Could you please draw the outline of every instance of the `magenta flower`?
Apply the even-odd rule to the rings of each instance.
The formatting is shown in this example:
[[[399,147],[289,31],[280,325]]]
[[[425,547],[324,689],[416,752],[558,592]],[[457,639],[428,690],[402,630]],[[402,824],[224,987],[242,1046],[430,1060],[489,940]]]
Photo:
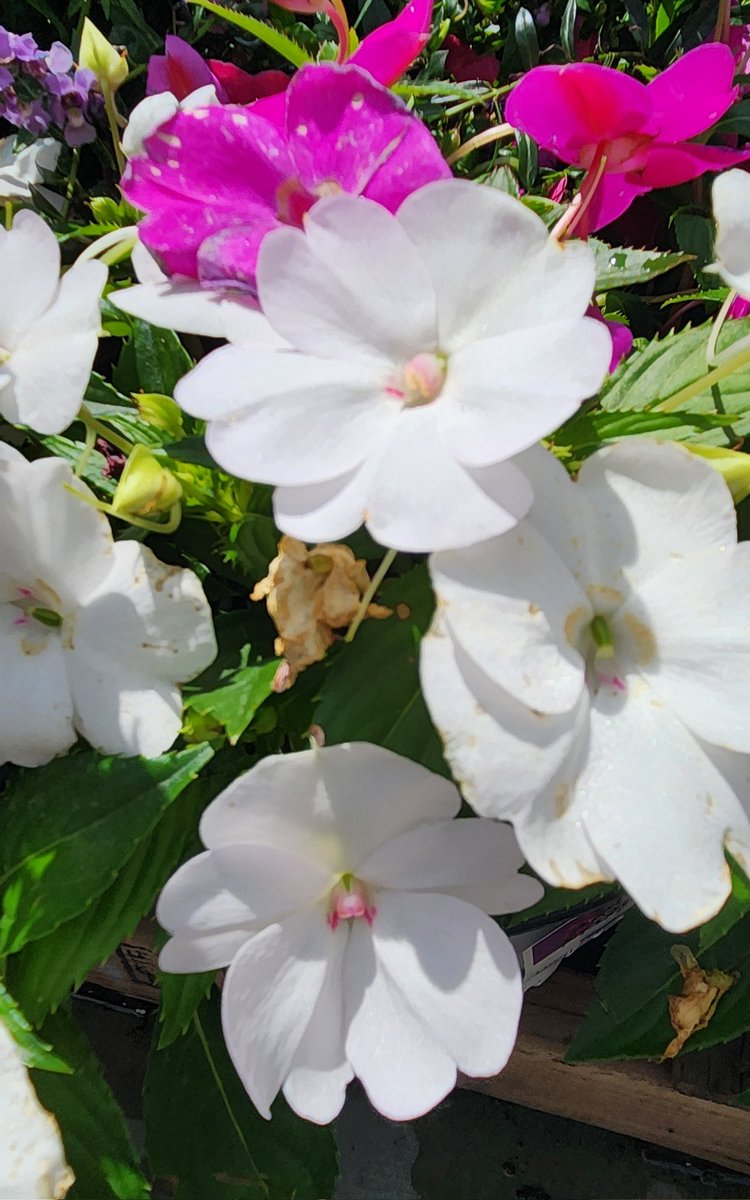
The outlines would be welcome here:
[[[233,64],[211,59],[206,60],[186,41],[175,35],[166,35],[164,55],[152,55],[149,60],[147,79],[147,95],[170,92],[180,101],[199,88],[212,84],[220,104],[233,103],[246,104],[284,90],[290,80],[282,71],[266,71],[252,75]]]
[[[535,67],[521,80],[508,99],[505,114],[507,121],[569,164],[584,168],[587,174],[582,187],[582,219],[577,224],[578,233],[599,229],[623,213],[636,197],[656,188],[672,186],[745,161],[750,153],[690,142],[717,121],[735,101],[738,90],[733,83],[735,65],[733,53],[723,44],[715,43],[695,48],[646,85],[618,71],[589,63]]]
[[[279,129],[250,108],[214,106],[179,112],[146,141],[147,156],[132,159],[121,184],[127,199],[147,213],[138,233],[169,275],[187,276],[215,286],[225,284],[254,289],[257,254],[265,234],[283,224],[301,227],[304,214],[322,197],[341,192],[370,198],[394,213],[406,196],[430,181],[450,177],[450,172],[427,128],[393,95],[356,66],[305,65],[293,78],[285,96],[285,128]]]

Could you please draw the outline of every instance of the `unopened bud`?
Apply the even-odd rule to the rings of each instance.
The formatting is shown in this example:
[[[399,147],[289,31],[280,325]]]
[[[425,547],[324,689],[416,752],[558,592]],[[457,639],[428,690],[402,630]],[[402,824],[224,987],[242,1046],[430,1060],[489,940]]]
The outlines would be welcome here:
[[[170,511],[181,500],[182,488],[175,476],[144,446],[138,443],[130,454],[117,487],[112,504],[112,511],[118,516],[125,518],[130,514],[139,517],[147,517]]]
[[[84,21],[79,54],[79,65],[94,72],[100,84],[105,84],[114,92],[127,80],[129,72],[126,57],[113,46],[88,17]]]
[[[132,397],[138,409],[139,415],[144,422],[162,430],[175,439],[181,439],[184,435],[184,430],[181,410],[174,400],[167,396],[160,394],[135,393]]]
[[[750,494],[750,454],[723,447],[718,447],[686,442],[682,442],[683,446],[692,453],[706,460],[709,465],[722,475],[730,491],[736,505]]]

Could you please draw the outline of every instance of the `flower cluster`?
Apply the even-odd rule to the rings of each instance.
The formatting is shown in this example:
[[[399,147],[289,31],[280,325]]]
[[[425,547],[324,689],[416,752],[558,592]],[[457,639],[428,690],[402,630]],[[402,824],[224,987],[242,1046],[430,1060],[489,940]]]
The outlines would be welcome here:
[[[68,146],[79,146],[93,141],[97,137],[94,119],[101,99],[96,89],[96,76],[91,70],[75,66],[70,50],[59,41],[54,42],[49,50],[40,49],[31,34],[16,35],[0,26],[0,117],[16,127],[35,135],[44,134],[52,125],[60,130]]]

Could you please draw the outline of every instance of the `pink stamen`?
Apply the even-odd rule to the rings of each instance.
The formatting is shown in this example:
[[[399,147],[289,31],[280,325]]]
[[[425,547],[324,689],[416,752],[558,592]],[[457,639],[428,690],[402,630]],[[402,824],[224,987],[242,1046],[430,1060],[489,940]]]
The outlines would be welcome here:
[[[622,692],[626,691],[626,686],[625,682],[615,675],[598,675],[599,684],[612,686],[617,690]]]
[[[336,930],[341,920],[350,920],[363,917],[370,926],[378,912],[375,906],[370,904],[363,885],[358,880],[352,880],[347,888],[342,882],[334,888],[331,896],[332,906],[327,918],[327,923],[332,930]]]

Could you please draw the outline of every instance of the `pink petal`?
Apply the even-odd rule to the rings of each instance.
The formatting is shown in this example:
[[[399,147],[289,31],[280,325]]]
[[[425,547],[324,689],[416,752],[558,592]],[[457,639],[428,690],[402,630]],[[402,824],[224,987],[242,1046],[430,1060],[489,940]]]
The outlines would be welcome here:
[[[227,102],[246,105],[265,97],[274,96],[285,91],[291,78],[279,70],[266,70],[252,75],[231,63],[209,58],[208,64],[213,74],[224,88]]]
[[[265,120],[279,128],[284,128],[286,109],[286,93],[280,93],[263,97],[255,102],[252,106],[252,111],[257,115],[262,116]]]
[[[260,245],[267,234],[282,224],[268,209],[261,209],[253,213],[238,214],[238,222],[244,217],[255,217],[251,223],[227,227],[207,237],[200,245],[197,256],[198,275],[202,283],[217,286],[235,286],[239,283],[246,285],[247,289],[255,293],[255,276]]]
[[[148,214],[140,229],[142,239],[169,272],[197,276],[197,252],[203,240],[223,229],[276,216],[277,189],[295,173],[282,136],[274,127],[246,108],[213,106],[179,113],[146,141],[147,156],[132,159],[121,185],[125,195]]]
[[[429,181],[450,176],[450,172],[428,130],[394,95],[357,66],[311,65],[299,69],[287,92],[287,129],[290,151],[300,183],[310,192],[319,195],[332,187],[354,195],[367,195],[394,212],[407,195]]]
[[[651,187],[641,186],[622,174],[605,174],[599,184],[583,219],[576,227],[576,236],[584,236],[606,226],[623,214],[637,197],[649,191]]]
[[[368,71],[379,83],[389,86],[397,81],[404,72],[424,49],[429,39],[433,5],[433,0],[411,0],[393,21],[385,23],[363,39],[349,61]]]
[[[733,86],[735,67],[734,56],[728,47],[720,43],[713,43],[696,47],[647,84],[647,93],[653,109],[653,123],[648,130],[662,142],[680,142],[694,137],[706,130],[722,116],[736,99],[738,88]]]
[[[218,100],[223,103],[227,98],[220,84],[212,72],[208,64],[196,50],[181,38],[175,35],[167,35],[165,39],[166,54],[162,56],[151,56],[148,66],[147,83],[147,94],[169,91],[180,101],[199,87],[212,84],[216,87]]]
[[[736,295],[729,308],[727,315],[730,319],[742,319],[750,314],[750,301],[738,295]]]
[[[646,165],[643,170],[627,177],[644,185],[647,190],[651,188],[673,186],[696,178],[708,171],[717,171],[746,162],[750,157],[750,150],[743,151],[692,143],[684,143],[676,146],[656,144],[648,148]]]
[[[510,94],[505,111],[506,120],[516,128],[528,134],[541,146],[552,151],[566,162],[579,163],[581,150],[629,134],[642,132],[650,116],[650,104],[645,86],[633,78],[615,70],[588,63],[575,63],[562,66],[540,66],[529,71]]]

